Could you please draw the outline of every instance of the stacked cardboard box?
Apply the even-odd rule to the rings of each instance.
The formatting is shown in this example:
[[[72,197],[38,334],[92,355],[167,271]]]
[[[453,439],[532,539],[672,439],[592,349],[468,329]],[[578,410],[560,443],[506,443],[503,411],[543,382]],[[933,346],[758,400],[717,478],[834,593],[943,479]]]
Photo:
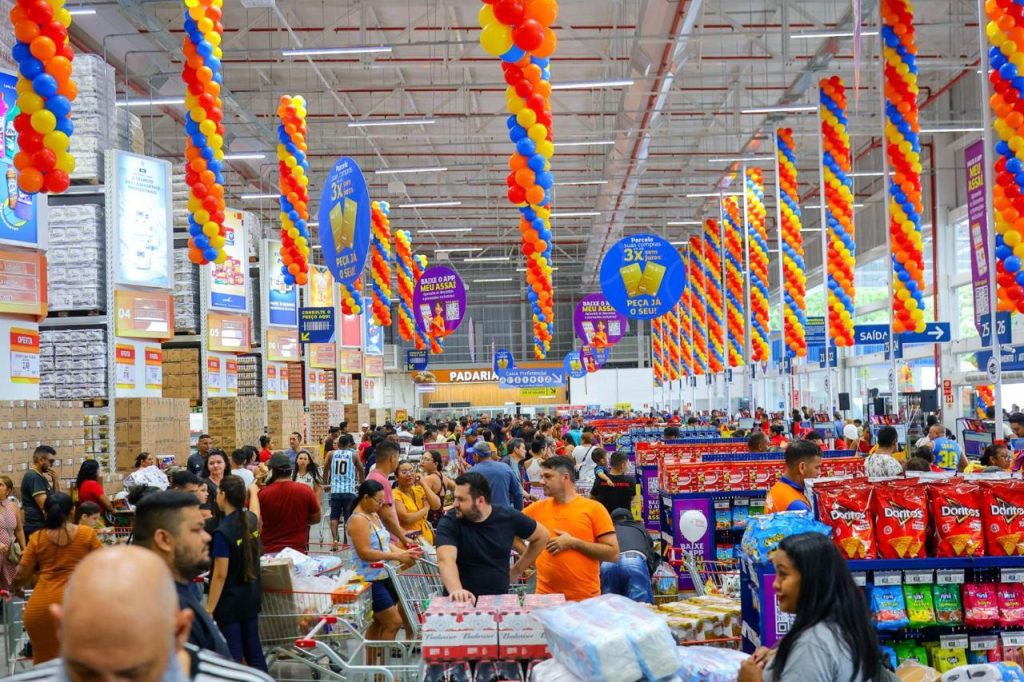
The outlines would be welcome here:
[[[295,401],[304,401],[304,388],[303,363],[287,363],[289,380],[288,387],[289,399]]]
[[[288,443],[288,435],[294,432],[304,434],[304,407],[301,401],[289,400],[268,401],[268,419],[267,424],[272,442],[281,447]]]
[[[258,397],[209,398],[207,409],[208,433],[213,439],[215,446],[229,452],[237,447],[248,445],[258,445],[260,436],[264,434],[264,417],[267,401]],[[288,442],[286,438],[280,441],[275,438],[276,442]]]
[[[312,402],[309,408],[309,427],[308,440],[313,443],[322,443],[325,439],[331,426],[338,426],[345,418],[345,404],[335,400]]]
[[[237,356],[238,368],[238,396],[257,396],[261,395],[261,356],[253,354],[251,355],[243,355]]]
[[[199,348],[186,348],[182,349],[165,349],[163,363],[163,398],[180,398],[192,401],[197,404],[201,400],[200,377]]]
[[[391,421],[389,411],[383,408],[370,408],[370,423],[380,426]]]
[[[370,409],[368,405],[364,403],[356,403],[354,404],[348,404],[344,406],[344,418],[348,423],[350,431],[362,426],[362,424],[371,424],[370,413]]]
[[[31,465],[33,451],[41,444],[51,445],[58,451],[53,468],[62,483],[74,478],[81,463],[85,458],[85,442],[83,436],[83,407],[79,404],[63,401],[19,401],[0,401],[0,474],[10,476],[17,487],[24,473]]]
[[[111,451],[109,417],[105,412],[97,414],[88,414],[84,416],[84,428],[83,432],[85,447],[85,455],[104,460]]]
[[[130,471],[139,452],[148,452],[159,458],[173,455],[177,464],[184,465],[189,453],[189,405],[186,399],[150,398],[118,399],[116,406],[115,449],[115,464],[118,471]]]

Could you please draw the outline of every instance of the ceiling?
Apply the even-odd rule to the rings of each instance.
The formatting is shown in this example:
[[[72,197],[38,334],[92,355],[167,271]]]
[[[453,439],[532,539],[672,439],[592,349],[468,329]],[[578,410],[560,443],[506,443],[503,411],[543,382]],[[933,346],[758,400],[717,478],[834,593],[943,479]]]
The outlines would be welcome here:
[[[620,235],[650,230],[678,242],[699,227],[683,224],[718,215],[716,200],[686,196],[725,188],[736,165],[714,159],[772,153],[771,131],[780,124],[795,128],[801,193],[806,205],[818,205],[816,115],[743,114],[744,109],[777,105],[816,105],[818,79],[838,72],[852,88],[859,70],[860,89],[850,96],[852,139],[858,173],[881,172],[879,155],[878,38],[864,35],[858,62],[852,38],[807,37],[827,31],[853,31],[851,4],[863,5],[864,32],[876,31],[877,0],[738,0],[560,0],[559,47],[551,67],[553,85],[583,84],[552,93],[556,142],[554,211],[597,215],[553,218],[557,302],[570,307],[582,293],[598,289],[596,271],[604,252]],[[392,202],[391,227],[413,230],[414,247],[434,260],[450,257],[469,285],[471,301],[504,308],[517,319],[524,314],[516,210],[505,198],[507,160],[512,148],[506,135],[502,72],[498,61],[479,46],[478,0],[229,0],[225,3],[224,74],[228,153],[265,153],[267,158],[232,161],[226,175],[231,205],[263,213],[264,224],[275,225],[277,210],[274,200],[242,201],[240,195],[276,192],[276,106],[281,93],[306,97],[313,192],[337,156],[353,156],[367,174],[373,198]],[[74,1],[98,9],[94,16],[77,16],[73,36],[78,48],[103,54],[118,70],[119,99],[181,96],[182,2],[158,0]],[[917,0],[916,5],[923,128],[979,125],[977,4],[961,0]],[[148,154],[177,160],[184,146],[181,105],[132,107],[143,120]],[[880,176],[857,177],[859,239],[867,248],[884,243]],[[390,46],[390,53],[288,58],[283,49]],[[417,119],[435,121],[425,125],[355,128],[350,122]],[[775,235],[773,161],[766,162],[769,233]],[[562,315],[552,355],[571,349],[572,331]],[[402,203],[460,202],[444,208],[402,208]],[[814,235],[809,233],[808,267],[818,267]],[[446,168],[403,175],[377,171],[420,168]],[[805,210],[804,227],[817,226],[817,210]],[[612,80],[632,82],[604,88],[588,84]],[[431,233],[427,230],[472,228],[463,232]],[[449,248],[478,249],[444,256]]]

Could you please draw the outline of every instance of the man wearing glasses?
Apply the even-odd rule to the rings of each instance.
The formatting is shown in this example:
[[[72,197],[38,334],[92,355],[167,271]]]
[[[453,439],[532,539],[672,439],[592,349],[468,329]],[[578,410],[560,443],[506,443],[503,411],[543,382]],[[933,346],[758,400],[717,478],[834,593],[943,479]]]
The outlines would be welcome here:
[[[45,516],[43,511],[51,486],[50,466],[54,463],[56,455],[55,449],[47,445],[40,445],[34,450],[32,466],[26,473],[21,484],[22,507],[24,516],[23,526],[26,539],[34,532],[43,528],[45,521]]]

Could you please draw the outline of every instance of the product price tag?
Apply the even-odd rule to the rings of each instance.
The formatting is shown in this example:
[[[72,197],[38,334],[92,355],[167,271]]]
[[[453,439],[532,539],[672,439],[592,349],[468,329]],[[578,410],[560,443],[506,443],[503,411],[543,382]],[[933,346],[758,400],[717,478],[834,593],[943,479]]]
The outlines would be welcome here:
[[[958,649],[956,648],[967,649],[969,646],[969,639],[967,635],[942,635],[940,638],[940,646],[944,649]]]
[[[905,584],[912,585],[930,584],[934,582],[934,575],[932,571],[928,570],[924,570],[922,571],[906,571],[904,574],[904,580]]]
[[[902,584],[902,574],[898,572],[876,572],[874,575],[874,584],[880,586],[898,586]]]
[[[1005,632],[1001,635],[1004,647],[1024,647],[1024,632]]]
[[[964,584],[965,580],[965,574],[963,570],[939,570],[936,574],[936,582],[941,585]]]
[[[1001,569],[1001,582],[1006,583],[1024,583],[1024,569]]]
[[[858,587],[865,587],[867,582],[866,578],[866,574],[862,572],[853,572],[852,575],[854,582]]]
[[[998,638],[994,635],[985,635],[981,636],[970,636],[970,650],[975,651],[988,651],[996,649],[998,645]]]

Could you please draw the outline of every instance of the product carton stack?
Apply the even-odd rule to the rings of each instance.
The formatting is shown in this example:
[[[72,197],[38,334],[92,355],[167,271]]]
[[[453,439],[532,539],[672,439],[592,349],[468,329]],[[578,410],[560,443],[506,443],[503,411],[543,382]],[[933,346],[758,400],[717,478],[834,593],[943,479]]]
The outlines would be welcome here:
[[[117,137],[116,141],[117,149],[145,156],[145,139],[143,126],[140,118],[123,107],[118,107],[116,113]]]
[[[313,443],[322,443],[325,439],[331,426],[338,426],[345,418],[345,404],[335,400],[312,402],[309,409],[309,427],[308,440]]]
[[[25,472],[31,466],[33,453],[36,447],[45,444],[50,445],[58,451],[53,468],[59,479],[64,480],[75,477],[78,467],[85,457],[85,446],[83,436],[83,410],[82,405],[64,401],[18,401],[0,401],[0,474],[10,476],[17,487]]]
[[[201,399],[199,366],[199,348],[184,348],[182,349],[165,349],[163,361],[163,385],[162,394],[164,398],[180,398],[188,400],[193,404],[198,404]]]
[[[109,421],[109,414],[85,414],[83,435],[85,444],[85,455],[105,462],[111,450],[111,437]]]
[[[49,232],[49,247],[47,253],[47,284],[48,306],[50,311],[100,311],[106,308],[106,268],[105,213],[103,207],[98,205],[83,205],[71,206],[51,205],[48,210]]]
[[[104,151],[114,146],[116,142],[112,122],[116,122],[115,91],[115,70],[99,56],[79,53],[74,60],[74,76],[80,93],[74,104],[74,118],[75,128],[68,151],[76,158],[76,168],[71,174],[72,181],[79,183],[99,183],[103,181],[104,171]]]
[[[199,281],[199,267],[189,261],[187,251],[183,249],[175,249],[174,254],[174,260],[175,286],[174,290],[175,332],[185,334],[198,334],[200,328],[199,319],[200,304],[199,299],[200,286]]]
[[[215,446],[229,453],[234,449],[246,445],[258,445],[260,436],[264,435],[264,417],[266,406],[266,400],[258,397],[232,397],[228,398],[209,398],[207,407],[208,433],[213,439]]]
[[[289,434],[296,432],[304,434],[304,407],[301,401],[291,400],[268,401],[268,418],[267,423],[269,431],[269,435],[276,447],[284,448],[288,442]]]
[[[369,406],[364,403],[357,403],[355,404],[348,404],[344,406],[344,418],[348,423],[350,431],[354,431],[362,425],[371,423]]]
[[[110,395],[107,384],[108,350],[105,328],[83,329],[43,329],[40,333],[40,397],[46,399],[86,401],[91,400],[104,400]]]
[[[241,355],[237,357],[238,366],[237,385],[239,396],[257,396],[261,395],[261,379],[262,375],[261,370],[260,356],[256,354],[250,355]]]
[[[148,452],[159,458],[173,455],[177,464],[184,465],[189,453],[189,405],[187,400],[163,398],[132,398],[118,400],[116,404],[115,447],[115,464],[118,471],[131,471],[138,453]]]
[[[370,416],[370,422],[373,424],[382,425],[391,421],[389,411],[384,408],[372,408],[369,410]]]

